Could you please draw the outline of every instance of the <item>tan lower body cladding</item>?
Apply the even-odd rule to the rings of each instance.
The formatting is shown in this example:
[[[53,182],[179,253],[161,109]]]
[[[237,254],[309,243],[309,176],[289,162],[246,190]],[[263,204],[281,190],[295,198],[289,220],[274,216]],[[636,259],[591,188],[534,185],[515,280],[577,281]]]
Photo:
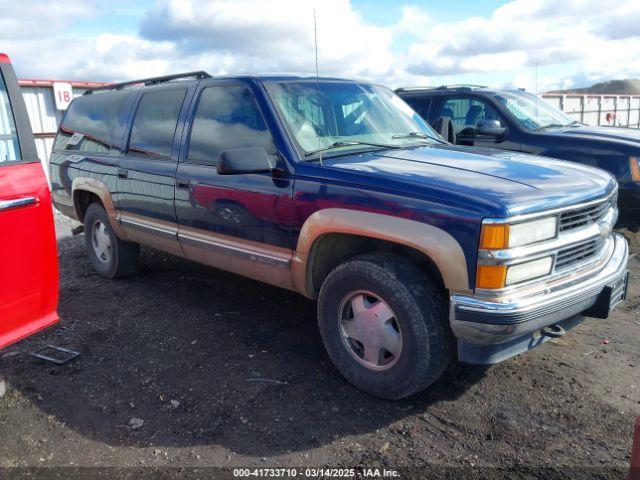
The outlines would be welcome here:
[[[280,287],[293,290],[290,271],[291,257],[291,250],[283,248],[199,229],[181,226],[170,222],[159,221],[138,215],[120,212],[116,217],[124,232],[126,240],[142,244],[162,251]]]

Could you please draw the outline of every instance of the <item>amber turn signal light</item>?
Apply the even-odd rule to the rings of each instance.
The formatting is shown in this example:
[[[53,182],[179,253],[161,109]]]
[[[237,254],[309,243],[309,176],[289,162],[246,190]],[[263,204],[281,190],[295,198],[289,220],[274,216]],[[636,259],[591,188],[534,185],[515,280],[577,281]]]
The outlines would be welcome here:
[[[509,224],[484,224],[482,228],[480,243],[480,249],[503,249],[508,247],[509,241]]]
[[[479,265],[477,269],[476,288],[489,289],[502,289],[505,285],[507,273],[507,267],[503,265]]]
[[[630,157],[630,165],[632,176],[632,178],[634,182],[640,182],[640,158],[636,157]]]

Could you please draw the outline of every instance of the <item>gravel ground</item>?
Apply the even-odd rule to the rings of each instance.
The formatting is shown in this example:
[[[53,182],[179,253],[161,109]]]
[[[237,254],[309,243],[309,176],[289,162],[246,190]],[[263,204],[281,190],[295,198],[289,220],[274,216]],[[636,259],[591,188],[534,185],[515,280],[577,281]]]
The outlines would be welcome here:
[[[164,471],[166,477],[181,476],[192,467],[320,467],[406,467],[405,477],[434,476],[433,466],[447,467],[438,478],[453,478],[463,471],[466,478],[500,478],[507,473],[492,468],[526,470],[535,478],[622,478],[629,462],[633,424],[640,411],[640,261],[631,258],[632,285],[629,299],[608,321],[588,320],[565,337],[491,368],[455,364],[431,389],[407,400],[391,402],[371,398],[348,385],[331,365],[322,347],[315,320],[315,304],[298,295],[144,248],[138,275],[112,282],[95,275],[84,252],[83,236],[70,236],[71,221],[57,216],[61,270],[60,325],[0,352],[0,371],[5,378],[6,394],[0,389],[0,467],[36,467],[93,466],[116,467],[119,474],[135,471],[128,467],[188,467]],[[63,367],[32,359],[28,353],[48,343],[78,350],[82,356]]]

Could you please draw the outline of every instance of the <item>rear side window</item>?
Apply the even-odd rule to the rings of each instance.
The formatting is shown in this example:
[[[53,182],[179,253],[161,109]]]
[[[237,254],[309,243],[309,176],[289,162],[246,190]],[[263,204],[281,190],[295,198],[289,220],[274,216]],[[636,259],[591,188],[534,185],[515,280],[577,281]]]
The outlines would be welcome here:
[[[173,89],[150,92],[143,94],[134,118],[129,143],[129,151],[145,155],[161,157],[170,157],[176,129],[181,107],[187,91],[186,89]]]
[[[228,149],[252,147],[262,147],[270,154],[275,154],[275,149],[271,135],[259,110],[252,92],[246,86],[217,86],[205,88],[202,92],[191,131],[187,161],[195,163],[217,164],[218,158],[221,152]]]
[[[21,161],[21,155],[16,128],[12,108],[9,99],[5,83],[1,73],[0,76],[0,164],[7,162]]]
[[[62,121],[54,146],[54,150],[66,150],[99,153],[109,151],[114,143],[113,134],[124,104],[130,92],[119,91],[115,92],[98,92],[76,98],[70,105]]]

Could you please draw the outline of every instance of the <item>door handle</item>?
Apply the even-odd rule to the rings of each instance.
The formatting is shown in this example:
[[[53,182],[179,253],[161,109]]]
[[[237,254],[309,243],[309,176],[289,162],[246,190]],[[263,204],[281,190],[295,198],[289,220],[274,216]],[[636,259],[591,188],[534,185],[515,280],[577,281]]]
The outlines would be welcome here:
[[[10,200],[0,201],[0,211],[2,211],[36,204],[40,200],[36,197],[24,197],[16,199]]]
[[[176,179],[176,187],[180,189],[189,189],[190,187],[191,182],[189,180],[183,179]]]
[[[117,174],[118,178],[123,179],[127,179],[128,175],[128,169],[118,168]]]

